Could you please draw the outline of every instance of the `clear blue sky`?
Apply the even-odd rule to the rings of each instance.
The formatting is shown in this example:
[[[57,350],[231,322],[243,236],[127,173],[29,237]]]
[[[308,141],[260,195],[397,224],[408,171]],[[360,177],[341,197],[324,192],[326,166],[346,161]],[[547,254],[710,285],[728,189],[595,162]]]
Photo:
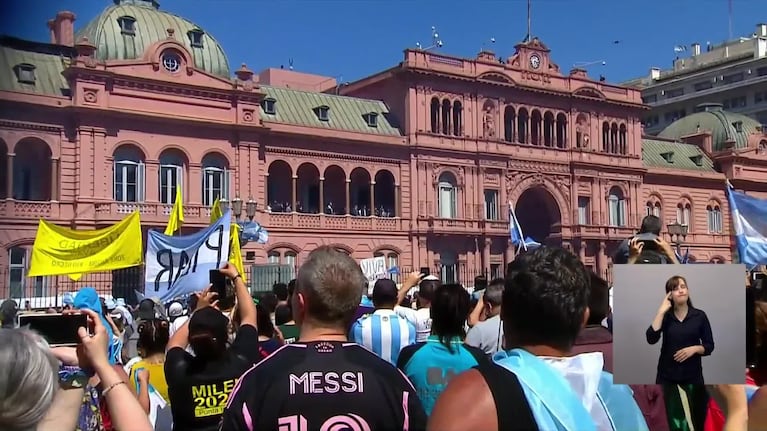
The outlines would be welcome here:
[[[223,45],[233,70],[245,61],[253,71],[286,65],[291,57],[296,70],[338,77],[351,81],[395,65],[402,60],[402,49],[431,42],[431,26],[435,26],[444,42],[441,52],[471,58],[494,37],[493,51],[505,57],[513,53],[513,48],[526,34],[526,0],[292,0],[160,0],[161,8],[189,19],[214,36]],[[728,35],[728,0],[532,0],[532,32],[551,48],[554,61],[566,72],[577,62],[607,61],[605,66],[596,65],[589,68],[592,75],[604,74],[611,83],[645,75],[652,66],[669,67],[674,57],[674,45],[724,41]],[[77,15],[76,30],[111,4],[113,0],[0,0],[0,32],[27,39],[48,41],[46,22],[60,10],[70,10]],[[733,35],[738,36],[750,35],[758,22],[767,22],[766,0],[733,0]]]

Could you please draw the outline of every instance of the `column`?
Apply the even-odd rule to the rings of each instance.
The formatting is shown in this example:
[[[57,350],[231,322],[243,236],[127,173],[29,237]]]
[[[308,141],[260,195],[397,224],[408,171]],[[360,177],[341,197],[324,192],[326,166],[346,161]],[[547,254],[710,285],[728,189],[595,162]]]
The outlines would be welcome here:
[[[401,217],[400,210],[400,186],[399,184],[395,184],[394,203],[395,207],[394,208],[394,217]]]
[[[492,242],[492,238],[485,238],[484,242],[483,253],[483,260],[482,267],[485,274],[490,274],[490,255]]]
[[[345,199],[345,204],[346,210],[345,210],[347,215],[351,214],[350,195],[351,179],[346,178]]]
[[[606,248],[606,244],[603,240],[599,244],[599,249],[597,259],[597,272],[601,277],[605,277],[607,268]]]
[[[59,159],[51,159],[51,180],[50,201],[57,201],[59,197]]]
[[[292,206],[291,208],[293,212],[296,212],[297,200],[297,182],[298,178],[295,174],[292,177]]]
[[[6,199],[13,199],[13,164],[15,153],[8,153],[7,158],[6,186]]]
[[[587,243],[586,241],[582,241],[580,242],[579,253],[579,257],[582,263],[585,263],[587,248]]]
[[[375,215],[375,181],[371,181],[370,184],[370,210],[369,215],[371,216]]]
[[[319,177],[319,213],[321,214],[325,214],[324,193],[324,182],[325,178],[323,177]]]

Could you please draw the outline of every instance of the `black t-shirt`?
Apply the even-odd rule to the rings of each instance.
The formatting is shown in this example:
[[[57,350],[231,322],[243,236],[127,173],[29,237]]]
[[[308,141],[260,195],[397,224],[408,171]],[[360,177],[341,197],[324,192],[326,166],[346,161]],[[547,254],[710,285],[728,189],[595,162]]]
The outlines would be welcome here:
[[[647,328],[646,335],[648,343],[653,344],[657,343],[662,336],[662,342],[660,356],[658,362],[656,384],[693,384],[704,385],[704,379],[702,369],[702,356],[708,356],[714,349],[714,342],[711,327],[705,311],[690,307],[684,320],[680,321],[675,317],[673,311],[669,310],[663,317],[661,328],[655,332],[651,326]],[[703,355],[696,354],[681,363],[674,360],[674,354],[680,349],[701,344],[704,348]]]
[[[211,431],[218,430],[221,417],[230,395],[241,375],[260,360],[257,329],[251,325],[244,325],[239,328],[235,340],[221,359],[213,362],[205,362],[191,355],[181,347],[174,347],[166,353],[165,372],[175,431]]]
[[[413,386],[395,367],[356,343],[326,342],[299,343],[287,344],[243,376],[224,413],[222,431],[278,430],[282,429],[314,431],[339,429],[388,431],[403,430],[416,431],[426,429],[427,417]]]

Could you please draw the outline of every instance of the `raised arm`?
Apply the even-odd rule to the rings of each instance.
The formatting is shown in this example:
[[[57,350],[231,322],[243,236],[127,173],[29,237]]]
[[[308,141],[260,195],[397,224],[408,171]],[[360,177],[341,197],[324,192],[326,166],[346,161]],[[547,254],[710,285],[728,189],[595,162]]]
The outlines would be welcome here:
[[[672,305],[670,300],[671,296],[670,292],[665,295],[651,324],[646,333],[647,342],[652,345],[657,343],[661,337],[662,327],[666,313],[670,310]]]
[[[255,306],[241,275],[238,272],[236,267],[230,263],[227,263],[220,271],[234,282],[237,301],[237,311],[240,321],[240,326],[245,325],[257,326],[257,311]]]

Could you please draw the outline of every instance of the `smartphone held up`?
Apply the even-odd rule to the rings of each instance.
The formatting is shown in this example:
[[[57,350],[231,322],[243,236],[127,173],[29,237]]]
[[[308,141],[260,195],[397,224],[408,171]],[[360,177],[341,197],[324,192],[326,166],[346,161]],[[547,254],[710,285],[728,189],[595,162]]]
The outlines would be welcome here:
[[[51,347],[71,346],[75,346],[80,343],[80,338],[77,331],[81,327],[89,328],[87,315],[80,313],[52,313],[50,314],[24,314],[19,316],[19,323],[20,327],[26,327],[36,332],[42,336]]]

